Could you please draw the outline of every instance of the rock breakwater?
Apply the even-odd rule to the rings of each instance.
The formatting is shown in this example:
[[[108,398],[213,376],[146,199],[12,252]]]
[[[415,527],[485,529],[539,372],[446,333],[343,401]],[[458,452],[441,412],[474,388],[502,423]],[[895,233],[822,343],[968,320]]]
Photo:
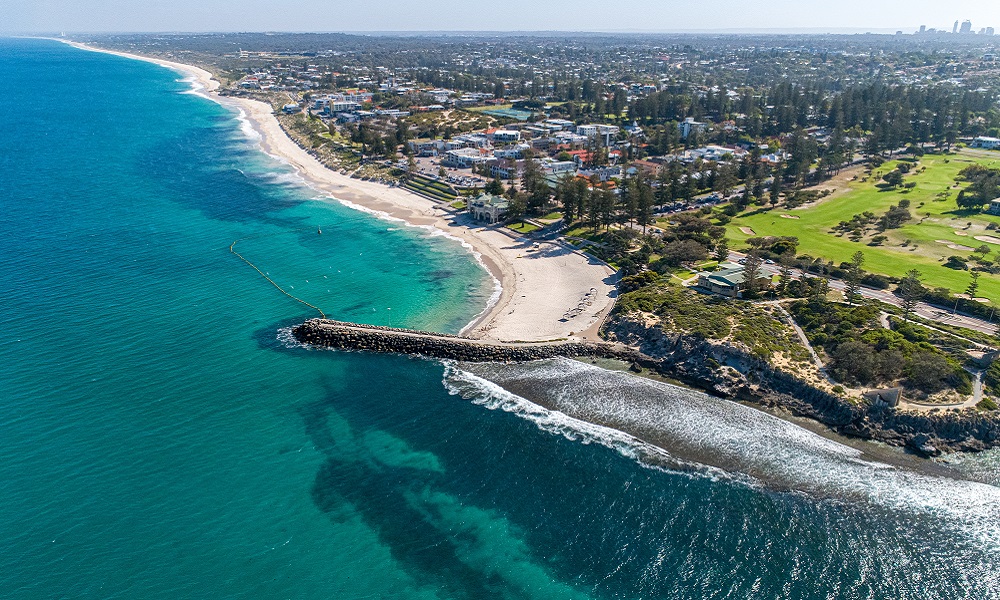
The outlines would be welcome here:
[[[293,329],[294,338],[303,343],[337,349],[420,355],[428,357],[473,362],[524,362],[559,357],[593,357],[618,359],[653,368],[658,364],[637,350],[621,344],[564,340],[544,342],[499,342],[411,330],[398,329],[319,319],[311,319]]]

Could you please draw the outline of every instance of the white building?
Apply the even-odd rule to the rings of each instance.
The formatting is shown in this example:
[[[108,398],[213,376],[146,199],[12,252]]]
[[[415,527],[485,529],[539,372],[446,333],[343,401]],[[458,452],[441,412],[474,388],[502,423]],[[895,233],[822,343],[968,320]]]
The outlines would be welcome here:
[[[529,149],[531,145],[524,143],[514,145],[495,150],[493,154],[496,158],[509,159],[520,159],[524,157],[525,151]]]
[[[564,175],[566,174],[575,175],[578,167],[574,161],[556,161],[549,159],[543,160],[541,165],[544,172],[551,175]]]
[[[994,149],[1000,148],[1000,138],[980,136],[974,139],[971,145],[975,148]]]
[[[700,133],[705,129],[706,123],[695,121],[693,117],[689,117],[679,124],[682,139],[687,139],[693,132]]]
[[[478,149],[472,148],[459,148],[461,149],[449,150],[445,153],[445,157],[442,163],[452,166],[462,168],[467,168],[487,161],[487,159]]]
[[[521,132],[516,130],[512,130],[498,129],[492,133],[492,138],[494,142],[504,143],[521,142]]]
[[[555,128],[556,131],[561,130],[569,131],[574,129],[575,125],[572,121],[567,120],[563,119],[547,119],[543,122],[549,126]]]

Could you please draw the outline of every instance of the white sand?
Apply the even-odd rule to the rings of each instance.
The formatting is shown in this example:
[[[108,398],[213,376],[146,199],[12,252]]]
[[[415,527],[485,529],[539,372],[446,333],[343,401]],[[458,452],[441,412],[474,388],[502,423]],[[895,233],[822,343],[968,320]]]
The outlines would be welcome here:
[[[948,240],[943,240],[939,239],[934,241],[939,244],[946,245],[950,249],[962,251],[971,251],[975,249],[964,245],[954,243]]]
[[[543,242],[535,249],[530,241],[499,229],[477,226],[464,214],[457,217],[435,203],[405,190],[353,179],[329,169],[290,139],[281,128],[269,105],[253,100],[218,96],[213,93],[219,86],[208,71],[193,66],[118,52],[108,53],[151,62],[180,72],[190,77],[196,91],[223,105],[237,109],[259,135],[261,150],[292,165],[310,186],[348,205],[374,212],[383,217],[399,219],[413,226],[433,228],[460,240],[477,254],[501,287],[500,298],[466,329],[467,335],[509,341],[536,341],[570,337],[596,339],[598,328],[613,306],[616,295],[615,272],[606,265],[559,242]],[[105,51],[72,42],[75,47],[98,51]]]

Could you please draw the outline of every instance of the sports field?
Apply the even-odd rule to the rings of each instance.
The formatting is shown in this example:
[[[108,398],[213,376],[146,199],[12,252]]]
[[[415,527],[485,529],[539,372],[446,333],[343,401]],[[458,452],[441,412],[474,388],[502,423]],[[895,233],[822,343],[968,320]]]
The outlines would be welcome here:
[[[848,183],[850,191],[795,209],[777,208],[754,214],[752,210],[734,218],[728,226],[728,236],[739,243],[750,237],[750,229],[757,236],[797,236],[800,241],[798,253],[840,262],[848,261],[853,253],[861,249],[866,256],[865,269],[870,272],[900,277],[913,267],[920,271],[925,285],[946,287],[957,293],[964,292],[970,280],[969,272],[942,266],[949,256],[971,257],[974,249],[987,243],[992,251],[987,258],[1000,263],[1000,230],[987,230],[987,226],[994,223],[1000,226],[1000,217],[958,209],[954,201],[961,186],[954,179],[963,168],[976,163],[1000,168],[1000,152],[994,158],[987,153],[966,151],[958,154],[923,156],[903,180],[917,184],[913,189],[879,189],[876,175],[894,169],[899,162],[892,161],[880,166],[870,178],[861,170],[857,180]],[[856,242],[833,229],[842,221],[850,221],[854,215],[869,211],[879,216],[903,199],[908,199],[913,218],[898,229],[891,229],[881,233],[889,238],[879,246],[870,246],[871,234]],[[982,273],[978,295],[1000,302],[1000,276]]]

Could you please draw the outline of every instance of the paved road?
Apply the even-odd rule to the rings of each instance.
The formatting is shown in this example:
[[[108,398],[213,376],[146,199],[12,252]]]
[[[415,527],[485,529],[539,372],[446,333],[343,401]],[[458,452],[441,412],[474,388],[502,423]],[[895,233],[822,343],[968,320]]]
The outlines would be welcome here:
[[[920,317],[940,323],[967,328],[976,331],[992,335],[997,332],[997,324],[988,320],[960,314],[952,314],[951,310],[921,302],[914,308],[913,313]],[[878,300],[894,306],[900,306],[901,300],[890,291],[862,287],[859,292],[862,297]],[[845,287],[845,282],[830,278],[829,283],[831,289],[843,291]],[[791,272],[793,277],[798,278],[817,277],[793,268]],[[778,273],[779,269],[778,265],[763,264],[763,269],[773,275]],[[745,257],[745,254],[733,251],[729,257],[730,261],[736,262]]]

